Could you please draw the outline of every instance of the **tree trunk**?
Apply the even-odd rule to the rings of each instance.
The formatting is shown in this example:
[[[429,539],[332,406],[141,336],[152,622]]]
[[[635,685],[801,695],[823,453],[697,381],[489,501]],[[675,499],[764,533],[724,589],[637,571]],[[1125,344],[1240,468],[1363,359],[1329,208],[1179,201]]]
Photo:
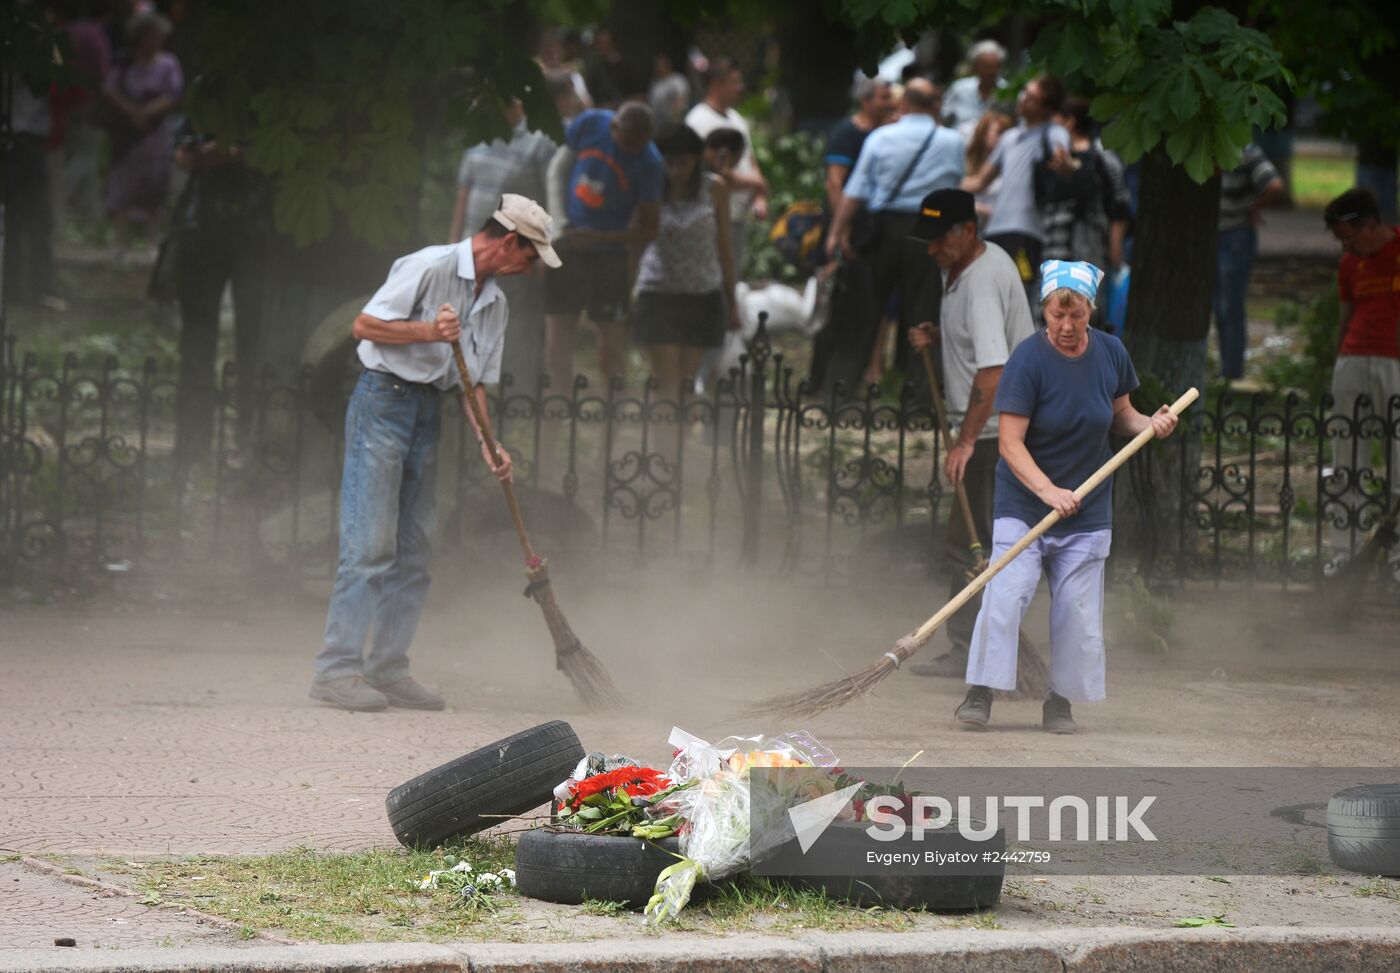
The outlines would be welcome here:
[[[1202,186],[1194,182],[1182,168],[1173,165],[1162,146],[1144,156],[1125,340],[1143,387],[1133,397],[1139,409],[1149,413],[1194,385],[1204,391],[1206,347],[1209,338],[1215,270],[1220,181],[1218,174]],[[1151,446],[1133,459],[1120,481],[1115,499],[1118,553],[1130,555],[1145,572],[1179,554],[1175,527],[1183,500],[1183,466],[1194,470],[1200,451],[1186,417],[1179,435],[1187,437],[1185,451],[1179,442]]]
[[[1210,330],[1215,267],[1220,184],[1219,176],[1200,186],[1183,169],[1172,164],[1161,146],[1144,156],[1134,252],[1131,292],[1126,324],[1127,342],[1139,375],[1152,374],[1173,387],[1204,383],[1204,349]]]

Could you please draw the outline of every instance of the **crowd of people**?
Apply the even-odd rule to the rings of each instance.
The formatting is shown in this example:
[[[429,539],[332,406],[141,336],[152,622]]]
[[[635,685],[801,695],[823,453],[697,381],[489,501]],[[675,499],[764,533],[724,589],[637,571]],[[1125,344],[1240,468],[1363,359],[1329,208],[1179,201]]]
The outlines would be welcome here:
[[[1051,658],[1045,729],[1072,733],[1071,702],[1103,698],[1102,577],[1111,539],[1111,485],[1079,499],[1071,491],[1108,456],[1109,435],[1172,434],[1175,416],[1139,413],[1128,398],[1139,380],[1119,337],[1135,206],[1125,165],[1098,140],[1088,103],[1047,74],[1033,77],[1011,98],[1003,48],[987,39],[968,49],[967,74],[946,87],[911,63],[899,81],[862,77],[853,82],[854,111],[828,134],[815,274],[831,283],[832,300],[813,344],[809,388],[828,401],[861,394],[892,370],[915,384],[937,380],[955,431],[943,464],[969,515],[950,517],[947,550],[954,593],[980,550],[1003,552],[1052,509],[1064,519],[949,623],[950,651],[912,669],[924,676],[964,678],[971,687],[956,718],[977,727],[989,721],[992,691],[1015,685],[1018,626],[1043,568],[1051,578]],[[477,383],[512,375],[519,388],[574,376],[580,326],[596,328],[598,368],[606,380],[626,380],[628,347],[640,349],[663,394],[680,397],[713,378],[725,335],[742,330],[739,291],[752,229],[769,225],[769,185],[740,105],[747,89],[740,65],[725,56],[655,54],[649,74],[602,27],[585,44],[577,32],[546,31],[536,56],[565,128],[561,144],[531,125],[519,100],[504,106],[508,136],[467,148],[460,159],[446,242],[401,258],[353,326],[363,370],[347,420],[341,568],[312,696],[347,708],[440,707],[443,700],[408,677],[407,648],[424,591],[433,500],[427,490],[440,424],[439,391],[461,388],[452,343]],[[220,306],[231,289],[240,371],[257,361],[272,224],[270,183],[246,163],[242,148],[195,129],[179,112],[185,81],[181,60],[169,50],[173,24],[146,0],[96,4],[115,15],[95,17],[78,0],[50,0],[46,9],[71,42],[76,69],[95,83],[40,95],[15,85],[6,218],[8,300],[64,308],[53,279],[54,219],[110,225],[120,258],[164,239],[152,284],[180,306],[176,458],[187,469],[208,449],[212,429]],[[1328,205],[1324,220],[1345,251],[1339,274],[1342,334],[1332,389],[1340,412],[1380,407],[1400,391],[1400,291],[1393,287],[1400,235],[1380,220],[1374,196],[1354,189]],[[1284,190],[1277,169],[1255,144],[1222,176],[1214,304],[1223,379],[1244,376],[1248,287],[1262,211]],[[388,563],[403,601],[362,659],[369,617],[364,596]],[[256,409],[254,383],[241,383],[235,435],[243,442]],[[511,458],[482,449],[487,463],[509,480]],[[1357,466],[1348,499],[1370,504]],[[358,448],[367,437],[397,444],[388,453]],[[401,481],[397,495],[374,485]]]
[[[545,30],[535,55],[565,127],[561,145],[532,125],[518,100],[504,107],[509,136],[467,148],[459,160],[455,205],[442,222],[452,243],[484,226],[506,193],[542,201],[554,218],[562,268],[501,281],[514,321],[502,368],[521,389],[575,373],[579,328],[585,320],[597,332],[598,368],[606,379],[624,377],[629,347],[636,347],[667,394],[694,376],[708,386],[727,335],[741,328],[737,297],[753,229],[777,222],[742,104],[747,83],[738,63],[695,50],[656,53],[645,71],[604,26],[593,31]],[[891,371],[919,385],[923,369],[911,366],[908,342],[893,339],[919,324],[939,325],[942,284],[911,230],[927,193],[955,187],[973,194],[979,238],[1005,252],[1019,275],[1033,323],[1041,324],[1037,289],[1043,260],[1084,261],[1106,273],[1105,296],[1093,315],[1096,328],[1122,330],[1135,201],[1123,163],[1098,140],[1087,102],[1044,74],[1014,90],[1006,78],[1006,53],[994,40],[979,40],[966,52],[965,75],[945,86],[911,62],[898,82],[861,76],[852,83],[854,111],[830,132],[825,146],[822,246],[815,273],[834,282],[832,300],[813,341],[809,383],[818,397],[857,396]],[[226,291],[232,290],[239,369],[250,371],[258,358],[273,197],[266,180],[246,165],[241,148],[195,130],[179,113],[185,81],[180,27],[147,0],[47,0],[44,9],[69,39],[76,73],[92,82],[40,95],[14,85],[5,278],[8,301],[65,308],[53,271],[54,226],[108,227],[119,261],[146,264],[161,243],[151,288],[180,307],[178,452],[189,463],[201,458],[211,433],[219,313]],[[1214,305],[1221,377],[1234,382],[1244,375],[1248,290],[1263,210],[1284,192],[1279,172],[1255,144],[1222,176]]]
[[[60,311],[67,309],[54,277],[54,228],[72,224],[89,230],[109,226],[115,237],[119,258],[130,256],[133,240],[159,240],[170,194],[173,158],[172,134],[185,84],[180,60],[166,48],[173,24],[149,3],[85,3],[80,0],[48,0],[43,7],[48,18],[69,42],[75,83],[38,93],[22,82],[13,85],[10,124],[14,139],[7,178],[6,237],[15,254],[7,259],[5,281],[9,299],[17,304],[36,303]]]

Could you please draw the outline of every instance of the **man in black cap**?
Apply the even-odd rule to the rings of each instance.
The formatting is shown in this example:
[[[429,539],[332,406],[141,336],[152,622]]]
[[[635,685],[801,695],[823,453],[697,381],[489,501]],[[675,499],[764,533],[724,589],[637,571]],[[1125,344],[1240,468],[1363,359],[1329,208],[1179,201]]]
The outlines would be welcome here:
[[[980,238],[973,195],[960,189],[939,189],[925,196],[911,236],[927,242],[927,253],[940,267],[942,278],[939,328],[932,326],[933,314],[924,313],[922,322],[909,330],[910,346],[915,353],[941,341],[945,396],[955,443],[945,458],[945,471],[951,484],[964,483],[974,523],[984,550],[990,551],[992,538],[992,500],[998,454],[997,421],[994,404],[1001,371],[1012,350],[1034,330],[1020,271],[1005,250]],[[910,666],[917,675],[963,678],[966,670],[969,646],[980,603],[980,594],[950,619],[947,628],[952,650],[931,661]],[[950,597],[963,589],[972,562],[963,517],[954,506],[949,519],[945,556],[951,572]]]

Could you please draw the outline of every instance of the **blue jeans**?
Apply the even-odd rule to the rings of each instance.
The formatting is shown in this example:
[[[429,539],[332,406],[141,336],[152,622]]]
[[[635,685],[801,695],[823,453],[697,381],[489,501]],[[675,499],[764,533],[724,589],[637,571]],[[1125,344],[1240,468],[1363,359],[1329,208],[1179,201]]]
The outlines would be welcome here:
[[[1247,341],[1246,297],[1253,265],[1257,255],[1257,233],[1252,227],[1222,231],[1218,235],[1217,266],[1213,301],[1214,313],[1216,319],[1223,376],[1228,379],[1240,379],[1243,375],[1244,354]]]
[[[407,383],[391,375],[366,370],[361,376],[348,404],[340,506],[339,562],[325,629],[325,646],[314,662],[318,681],[361,675],[374,684],[388,684],[409,675],[408,652],[430,583],[427,567],[436,514],[435,485],[442,394],[431,387]],[[361,656],[372,625],[374,642],[366,660]]]

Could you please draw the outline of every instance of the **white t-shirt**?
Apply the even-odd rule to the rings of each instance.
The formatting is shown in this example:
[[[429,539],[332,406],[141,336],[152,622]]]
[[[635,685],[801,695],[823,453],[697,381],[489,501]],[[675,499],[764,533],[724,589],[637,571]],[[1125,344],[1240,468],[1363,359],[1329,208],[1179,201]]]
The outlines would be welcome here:
[[[1015,347],[1033,334],[1034,328],[1025,289],[1015,263],[1004,250],[992,243],[986,243],[986,250],[966,267],[949,288],[947,284],[947,271],[943,272],[945,291],[941,305],[941,335],[947,402],[952,424],[960,426],[966,413],[976,373],[982,369],[1004,365]],[[978,440],[995,439],[998,433],[997,415],[994,411],[979,434]]]
[[[753,160],[751,136],[747,122],[733,107],[722,114],[703,100],[691,108],[685,118],[685,124],[693,130],[703,139],[713,130],[726,127],[736,129],[742,134],[745,148],[743,156],[735,166],[735,171],[743,175],[752,175],[758,170]],[[731,221],[746,220],[755,194],[752,190],[735,190],[730,193]]]
[[[462,331],[460,341],[473,383],[499,382],[508,314],[507,302],[494,277],[487,278],[479,297],[475,295],[476,275],[469,237],[458,244],[431,246],[396,260],[387,279],[361,312],[386,321],[433,321],[441,304],[450,303],[458,310]],[[433,384],[444,391],[461,385],[448,342],[418,342],[394,346],[361,339],[357,351],[364,368],[391,373],[407,381]]]

